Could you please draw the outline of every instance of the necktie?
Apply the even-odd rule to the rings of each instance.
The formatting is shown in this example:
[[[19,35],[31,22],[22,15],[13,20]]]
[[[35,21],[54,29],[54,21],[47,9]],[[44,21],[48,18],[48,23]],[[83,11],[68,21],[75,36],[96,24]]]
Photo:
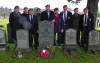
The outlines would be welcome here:
[[[87,25],[87,15],[85,13],[85,25]]]
[[[33,17],[31,14],[31,19],[32,21]]]
[[[49,10],[48,12],[47,10],[48,17],[49,19],[50,14]]]
[[[33,17],[34,16],[30,15],[30,21],[32,21]]]
[[[64,12],[64,21],[66,22],[67,19],[66,12]]]

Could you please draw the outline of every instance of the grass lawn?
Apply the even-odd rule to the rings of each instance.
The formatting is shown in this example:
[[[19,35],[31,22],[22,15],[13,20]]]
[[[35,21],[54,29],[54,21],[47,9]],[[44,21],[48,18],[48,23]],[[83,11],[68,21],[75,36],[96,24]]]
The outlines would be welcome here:
[[[67,56],[66,57],[63,53],[63,50],[58,48],[55,48],[56,52],[57,53],[50,56],[50,57],[45,59],[41,58],[37,52],[35,51],[37,50],[33,50],[32,53],[28,54],[23,54],[23,58],[20,59],[16,57],[16,55],[13,48],[14,48],[14,45],[13,44],[9,44],[10,48],[10,50],[5,52],[1,52],[0,50],[0,63],[100,63],[100,54],[94,54],[84,53],[82,49],[79,49],[79,53],[75,55]],[[8,19],[0,19],[0,25],[5,25],[4,29],[7,29],[6,24],[8,23]]]
[[[55,48],[56,52],[57,53],[52,55],[48,58],[44,59],[40,57],[38,53],[37,54],[35,50],[34,49],[32,53],[28,54],[23,54],[23,58],[20,59],[16,57],[16,56],[13,49],[13,44],[10,44],[10,51],[4,52],[0,52],[0,63],[100,63],[100,54],[87,54],[85,53],[80,49],[79,53],[76,55],[69,56],[65,56],[63,55],[63,51],[61,49],[57,48]]]

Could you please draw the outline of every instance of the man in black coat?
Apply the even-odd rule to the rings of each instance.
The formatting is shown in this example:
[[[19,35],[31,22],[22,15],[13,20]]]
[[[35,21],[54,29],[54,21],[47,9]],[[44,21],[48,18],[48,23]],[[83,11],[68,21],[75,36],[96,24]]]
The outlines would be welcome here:
[[[24,7],[24,12],[23,10],[22,16],[23,16],[27,18],[28,12],[28,8],[26,7]]]
[[[36,15],[39,22],[40,21],[41,13],[41,9],[39,8],[38,7],[36,11],[37,11]]]
[[[54,19],[54,12],[50,10],[50,5],[46,5],[45,8],[46,6],[46,10],[41,13],[41,17],[40,20],[42,21],[46,20],[51,21]]]
[[[16,31],[21,28],[22,28],[22,26],[19,22],[19,17],[20,19],[21,13],[19,11],[19,6],[15,6],[14,11],[15,12],[10,13],[9,19],[10,27],[11,25],[12,35],[13,41],[15,45],[15,49],[17,45],[16,40]]]
[[[66,30],[71,27],[71,19],[72,13],[66,9],[68,8],[67,5],[64,5],[63,8],[64,12],[63,10],[60,14],[61,24],[60,28],[61,28],[62,39],[61,40],[64,44],[65,40],[64,42],[65,39],[65,30]]]
[[[79,47],[80,45],[80,23],[81,19],[79,14],[78,13],[78,8],[75,8],[74,10],[74,14],[72,16],[71,23],[71,27],[75,29],[77,32],[77,43]]]
[[[84,13],[81,17],[81,26],[82,36],[81,41],[81,45],[84,49],[86,53],[88,50],[88,46],[89,36],[89,32],[94,29],[94,16],[90,13],[88,12],[88,8],[85,8],[84,11]]]
[[[28,16],[27,14],[27,19],[31,25],[31,28],[29,30],[29,47],[33,49],[33,37],[34,39],[34,48],[37,49],[38,45],[38,22],[37,18],[33,13],[33,9],[29,9],[28,13],[29,12]]]

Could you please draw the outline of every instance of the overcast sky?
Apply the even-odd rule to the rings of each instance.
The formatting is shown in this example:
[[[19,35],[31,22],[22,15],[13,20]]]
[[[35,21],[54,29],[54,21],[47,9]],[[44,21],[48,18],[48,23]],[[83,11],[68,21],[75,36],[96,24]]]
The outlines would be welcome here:
[[[69,8],[74,9],[76,7],[78,7],[80,11],[84,10],[82,9],[86,7],[87,1],[88,0],[82,0],[82,2],[77,5],[67,2],[67,0],[0,0],[0,7],[3,6],[3,7],[14,8],[14,6],[18,5],[22,8],[27,6],[27,7],[31,8],[38,7],[44,9],[45,9],[45,5],[48,4],[52,5],[51,6],[51,9],[56,8],[54,7],[58,7],[61,11],[63,10],[62,6],[66,4],[66,6],[67,4]],[[100,6],[100,2],[99,5]],[[98,8],[100,9],[100,7]],[[92,1],[93,0],[91,0],[91,1]]]

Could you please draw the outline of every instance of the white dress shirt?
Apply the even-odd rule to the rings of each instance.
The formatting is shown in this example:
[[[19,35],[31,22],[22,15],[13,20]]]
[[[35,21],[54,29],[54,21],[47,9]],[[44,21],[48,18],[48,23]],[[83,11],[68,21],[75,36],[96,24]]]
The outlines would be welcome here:
[[[64,24],[66,22],[65,20],[64,13],[65,15],[65,11],[63,11],[63,18]],[[67,10],[66,12],[66,20],[67,18]]]
[[[30,22],[33,18],[33,15],[29,15]]]
[[[88,14],[89,13],[85,14],[84,15],[84,25],[87,26]],[[85,19],[86,19],[86,23],[85,24]],[[85,17],[86,14],[86,18]]]

